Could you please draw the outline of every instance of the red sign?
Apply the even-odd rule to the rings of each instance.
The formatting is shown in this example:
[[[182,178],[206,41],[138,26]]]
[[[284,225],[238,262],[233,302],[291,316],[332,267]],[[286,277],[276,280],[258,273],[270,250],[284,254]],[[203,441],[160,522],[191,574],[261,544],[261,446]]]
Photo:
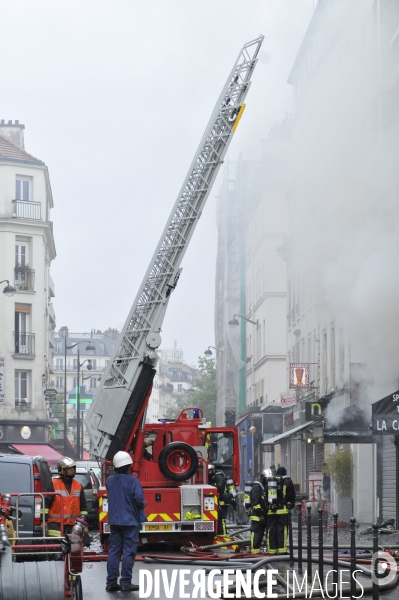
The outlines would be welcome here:
[[[295,393],[291,394],[287,394],[283,395],[283,394],[280,395],[280,399],[281,407],[285,408],[297,405],[297,398]]]
[[[290,389],[299,388],[305,388],[310,387],[309,363],[290,363]]]

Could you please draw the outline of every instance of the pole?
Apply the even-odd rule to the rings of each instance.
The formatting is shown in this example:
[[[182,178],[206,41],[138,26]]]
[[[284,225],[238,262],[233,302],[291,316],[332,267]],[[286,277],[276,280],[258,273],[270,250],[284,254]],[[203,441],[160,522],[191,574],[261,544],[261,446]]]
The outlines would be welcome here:
[[[77,384],[76,393],[77,405],[76,403],[77,411],[77,429],[76,450],[77,458],[79,461],[81,457],[80,448],[80,354],[79,347],[78,345],[77,358]]]
[[[64,454],[68,453],[67,452],[67,408],[66,393],[67,389],[66,382],[66,361],[67,351],[68,337],[67,334],[64,338],[64,351],[65,349],[64,358]]]

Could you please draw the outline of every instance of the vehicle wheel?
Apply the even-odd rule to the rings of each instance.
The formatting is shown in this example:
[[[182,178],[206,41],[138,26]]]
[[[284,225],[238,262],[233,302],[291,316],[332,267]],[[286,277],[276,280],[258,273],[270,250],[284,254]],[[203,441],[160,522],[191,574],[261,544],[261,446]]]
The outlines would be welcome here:
[[[193,447],[186,443],[182,442],[172,442],[163,448],[159,456],[158,461],[159,467],[162,474],[165,477],[173,481],[184,481],[190,479],[198,469],[198,457],[196,452]]]
[[[74,580],[72,589],[73,597],[72,595],[73,600],[83,600],[82,580],[80,576],[79,576]]]

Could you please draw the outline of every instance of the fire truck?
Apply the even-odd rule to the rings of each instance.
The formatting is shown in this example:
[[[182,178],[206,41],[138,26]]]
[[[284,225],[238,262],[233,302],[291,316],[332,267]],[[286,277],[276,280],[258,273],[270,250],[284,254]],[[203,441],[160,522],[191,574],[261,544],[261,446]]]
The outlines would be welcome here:
[[[129,452],[133,460],[132,474],[139,478],[145,493],[147,521],[141,525],[140,543],[167,541],[206,543],[212,540],[217,531],[218,495],[215,487],[208,484],[207,467],[209,461],[239,485],[238,440],[236,427],[210,427],[200,409],[194,407],[183,410],[175,421],[164,421],[150,424],[146,423],[146,411],[150,397],[158,359],[157,350],[161,343],[161,328],[171,295],[179,280],[182,260],[245,107],[245,101],[264,36],[260,36],[243,46],[222,90],[132,307],[117,342],[105,373],[85,420],[85,425],[91,440],[91,452],[102,461],[102,485],[99,493],[100,513],[100,536],[106,549],[108,533],[106,479],[112,472],[112,458],[120,449]],[[153,440],[152,455],[143,450],[147,439]]]

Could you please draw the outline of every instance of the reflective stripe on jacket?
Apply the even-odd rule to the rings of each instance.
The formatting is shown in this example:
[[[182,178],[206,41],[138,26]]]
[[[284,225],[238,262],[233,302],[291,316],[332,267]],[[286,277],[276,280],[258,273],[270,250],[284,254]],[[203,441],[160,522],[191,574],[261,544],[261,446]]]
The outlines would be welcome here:
[[[80,497],[82,486],[77,480],[73,479],[72,481],[70,493],[68,491],[62,479],[60,478],[54,478],[53,483],[54,491],[60,493],[62,497],[63,506],[64,522],[65,525],[73,525],[81,513],[80,506]],[[55,496],[49,511],[49,515],[48,522],[60,522],[60,496]]]

